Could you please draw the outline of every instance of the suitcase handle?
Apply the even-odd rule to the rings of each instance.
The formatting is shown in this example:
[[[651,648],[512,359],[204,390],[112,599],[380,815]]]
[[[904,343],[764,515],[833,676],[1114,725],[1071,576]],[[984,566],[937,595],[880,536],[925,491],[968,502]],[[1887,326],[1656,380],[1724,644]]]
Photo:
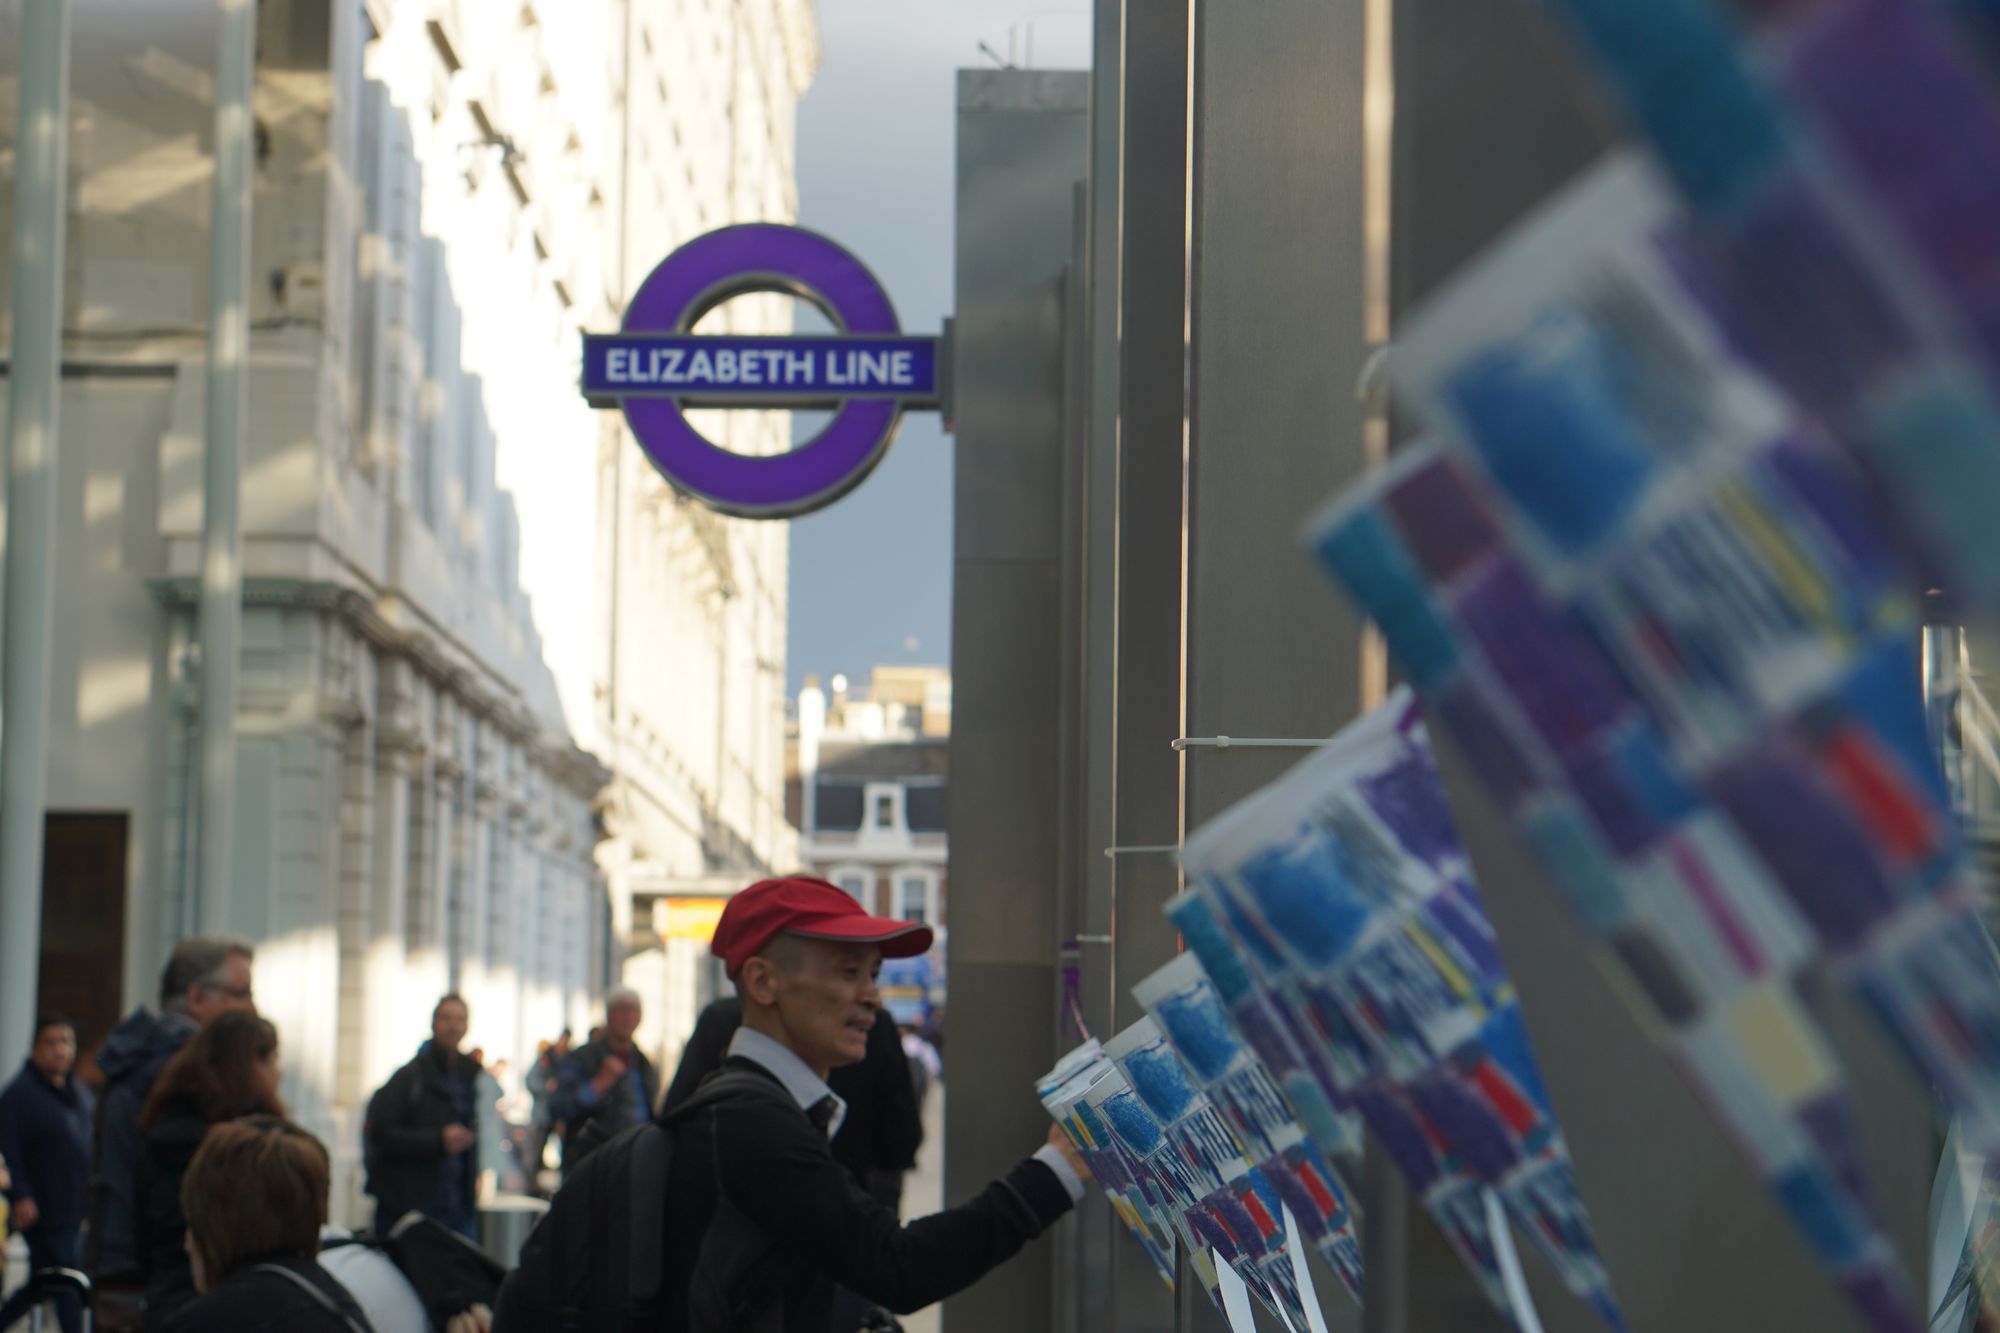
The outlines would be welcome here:
[[[49,1267],[37,1271],[30,1277],[29,1286],[35,1293],[37,1301],[49,1299],[71,1292],[87,1302],[92,1290],[91,1279],[84,1273],[74,1269],[59,1267]]]

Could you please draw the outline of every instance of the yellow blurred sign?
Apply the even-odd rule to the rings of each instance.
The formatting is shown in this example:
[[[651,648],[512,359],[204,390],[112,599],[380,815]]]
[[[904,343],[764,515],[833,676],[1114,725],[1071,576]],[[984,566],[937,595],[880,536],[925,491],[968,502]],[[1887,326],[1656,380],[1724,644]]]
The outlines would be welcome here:
[[[657,901],[654,915],[656,932],[664,940],[690,940],[704,942],[710,941],[729,898],[723,897],[670,897]]]

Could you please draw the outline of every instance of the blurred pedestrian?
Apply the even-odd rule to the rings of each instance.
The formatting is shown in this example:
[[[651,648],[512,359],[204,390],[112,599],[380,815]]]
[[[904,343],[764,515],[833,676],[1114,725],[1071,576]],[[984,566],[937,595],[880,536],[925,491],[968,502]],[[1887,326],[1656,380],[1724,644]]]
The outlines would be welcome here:
[[[531,1120],[523,1155],[527,1192],[537,1196],[545,1195],[540,1178],[545,1166],[547,1144],[555,1131],[554,1094],[558,1084],[561,1064],[571,1053],[571,1032],[565,1027],[554,1043],[543,1041],[539,1043],[537,1056],[527,1073],[526,1082],[531,1101]]]
[[[445,994],[433,1008],[430,1040],[370,1098],[363,1129],[367,1190],[377,1201],[375,1231],[385,1236],[408,1211],[421,1212],[469,1239],[477,1239],[478,1118],[474,1092],[480,1070],[475,1060],[459,1050],[469,1025],[469,1008],[461,995]]]
[[[490,1062],[483,1047],[473,1047],[469,1056],[476,1069],[473,1086],[474,1127],[478,1135],[476,1150],[476,1200],[481,1207],[489,1204],[496,1193],[507,1187],[508,1167],[508,1131],[499,1106],[507,1094],[501,1079],[505,1072],[505,1059]]]
[[[916,1092],[917,1103],[920,1109],[932,1083],[941,1077],[942,1065],[938,1051],[913,1024],[899,1025],[901,1049],[908,1063],[909,1073]]]
[[[618,988],[607,996],[603,1036],[578,1049],[563,1066],[554,1100],[555,1115],[567,1125],[563,1163],[565,1177],[593,1149],[628,1127],[650,1121],[658,1099],[659,1079],[653,1063],[632,1041],[643,1015],[639,994],[628,988]]]
[[[329,1197],[330,1167],[325,1147],[303,1129],[279,1117],[257,1116],[216,1126],[192,1158],[179,1188],[186,1220],[186,1247],[197,1298],[185,1304],[165,1327],[169,1333],[374,1333],[358,1302],[316,1260]]]
[[[144,1141],[139,1174],[139,1253],[146,1284],[145,1330],[164,1328],[166,1320],[194,1297],[196,1289],[187,1256],[184,1177],[211,1127],[249,1115],[284,1117],[286,1110],[278,1094],[278,1035],[272,1023],[253,1013],[227,1012],[210,1021],[163,1069],[138,1119]]]
[[[73,1077],[78,1047],[73,1024],[57,1015],[38,1019],[31,1053],[22,1070],[0,1095],[0,1156],[19,1164],[7,1191],[13,1228],[27,1240],[30,1275],[46,1267],[82,1268],[82,1229],[87,1213],[91,1136],[96,1101],[90,1089]],[[81,1333],[81,1302],[71,1293],[57,1299],[58,1318],[64,1333]],[[0,1308],[0,1331],[13,1326],[32,1306],[26,1287]]]
[[[137,1183],[142,1147],[138,1120],[161,1070],[206,1022],[227,1011],[254,1011],[252,984],[253,947],[246,941],[228,935],[189,936],[176,944],[161,974],[158,1016],[137,1008],[108,1036],[96,1059],[105,1079],[95,1161],[96,1185],[89,1234],[90,1259],[100,1293],[134,1278],[142,1265],[137,1238],[138,1218]]]

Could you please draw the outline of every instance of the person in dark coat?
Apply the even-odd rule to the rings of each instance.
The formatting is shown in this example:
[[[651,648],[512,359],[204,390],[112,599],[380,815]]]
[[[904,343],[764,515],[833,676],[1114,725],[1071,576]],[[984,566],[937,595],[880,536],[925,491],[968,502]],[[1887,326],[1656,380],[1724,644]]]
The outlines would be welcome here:
[[[724,1095],[712,1109],[675,1123],[676,1146],[668,1173],[660,1291],[667,1327],[709,1333],[778,1328],[785,1333],[827,1333],[836,1284],[897,1312],[912,1312],[963,1289],[1008,1259],[1072,1208],[1082,1194],[1088,1170],[1059,1128],[1052,1126],[1046,1144],[962,1205],[903,1226],[896,1215],[857,1187],[830,1151],[847,1108],[826,1083],[831,1069],[863,1060],[882,998],[875,979],[883,956],[908,956],[928,949],[933,933],[924,925],[868,916],[851,896],[825,880],[794,877],[755,884],[729,900],[711,943],[743,1000],[743,1017],[722,1067],[745,1075],[749,1090]],[[509,1280],[496,1307],[496,1333],[530,1333],[527,1284]]]
[[[255,1116],[215,1126],[189,1163],[180,1190],[193,1282],[200,1296],[181,1306],[165,1325],[166,1333],[374,1333],[356,1300],[316,1262],[329,1196],[330,1170],[326,1148],[303,1129],[278,1117]]]
[[[620,987],[607,997],[606,1022],[602,1034],[576,1050],[563,1065],[551,1105],[556,1119],[566,1125],[563,1171],[565,1178],[590,1150],[623,1130],[651,1119],[658,1101],[659,1077],[651,1060],[634,1045],[633,1037],[642,1019],[641,1001],[635,991]]]
[[[6,1191],[14,1227],[27,1241],[30,1273],[49,1267],[80,1268],[82,1264],[82,1229],[87,1213],[91,1136],[96,1101],[91,1090],[73,1077],[77,1048],[74,1025],[59,1016],[39,1018],[30,1055],[18,1076],[0,1094],[0,1158],[15,1164]],[[63,1333],[80,1333],[82,1303],[67,1293],[56,1302]],[[0,1308],[0,1331],[10,1327],[32,1307],[26,1287]]]
[[[284,1116],[285,1110],[277,1092],[278,1033],[268,1021],[254,1014],[230,1011],[212,1021],[163,1069],[140,1116],[143,1150],[139,1174],[139,1255],[146,1288],[145,1330],[156,1330],[193,1298],[195,1287],[186,1249],[187,1220],[183,1210],[184,1179],[212,1127],[248,1115]]]
[[[108,1037],[96,1059],[105,1081],[98,1126],[94,1190],[89,1238],[90,1261],[100,1293],[137,1280],[139,1270],[137,1185],[143,1146],[138,1120],[160,1072],[204,1024],[226,1011],[254,1012],[252,988],[253,947],[245,940],[223,935],[197,935],[177,942],[162,972],[157,1016],[141,1007],[128,1015]]]
[[[868,1036],[867,1053],[859,1063],[833,1068],[828,1079],[829,1086],[847,1105],[847,1113],[831,1145],[834,1156],[860,1186],[891,1209],[899,1207],[905,1173],[913,1169],[924,1137],[921,1113],[894,1017],[885,1009],[879,1010]],[[742,999],[732,996],[712,1002],[700,1015],[664,1101],[663,1114],[687,1100],[706,1076],[724,1063],[730,1042],[742,1021]]]
[[[462,996],[447,994],[434,1006],[431,1038],[369,1101],[363,1129],[368,1192],[377,1199],[375,1231],[385,1237],[404,1214],[419,1211],[472,1240],[477,1238],[476,1190],[478,1165],[475,1090],[480,1069],[476,1061],[458,1050],[469,1027],[469,1009]]]

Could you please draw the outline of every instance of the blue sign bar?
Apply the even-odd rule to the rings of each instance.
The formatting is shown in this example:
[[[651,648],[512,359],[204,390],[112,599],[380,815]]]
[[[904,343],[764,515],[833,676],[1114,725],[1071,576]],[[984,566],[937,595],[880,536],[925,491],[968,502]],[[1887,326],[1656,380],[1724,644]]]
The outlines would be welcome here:
[[[831,404],[854,399],[894,400],[906,406],[935,406],[939,399],[937,338],[904,336],[752,336],[621,333],[584,336],[582,391],[590,399],[657,397],[710,406],[781,408]]]

